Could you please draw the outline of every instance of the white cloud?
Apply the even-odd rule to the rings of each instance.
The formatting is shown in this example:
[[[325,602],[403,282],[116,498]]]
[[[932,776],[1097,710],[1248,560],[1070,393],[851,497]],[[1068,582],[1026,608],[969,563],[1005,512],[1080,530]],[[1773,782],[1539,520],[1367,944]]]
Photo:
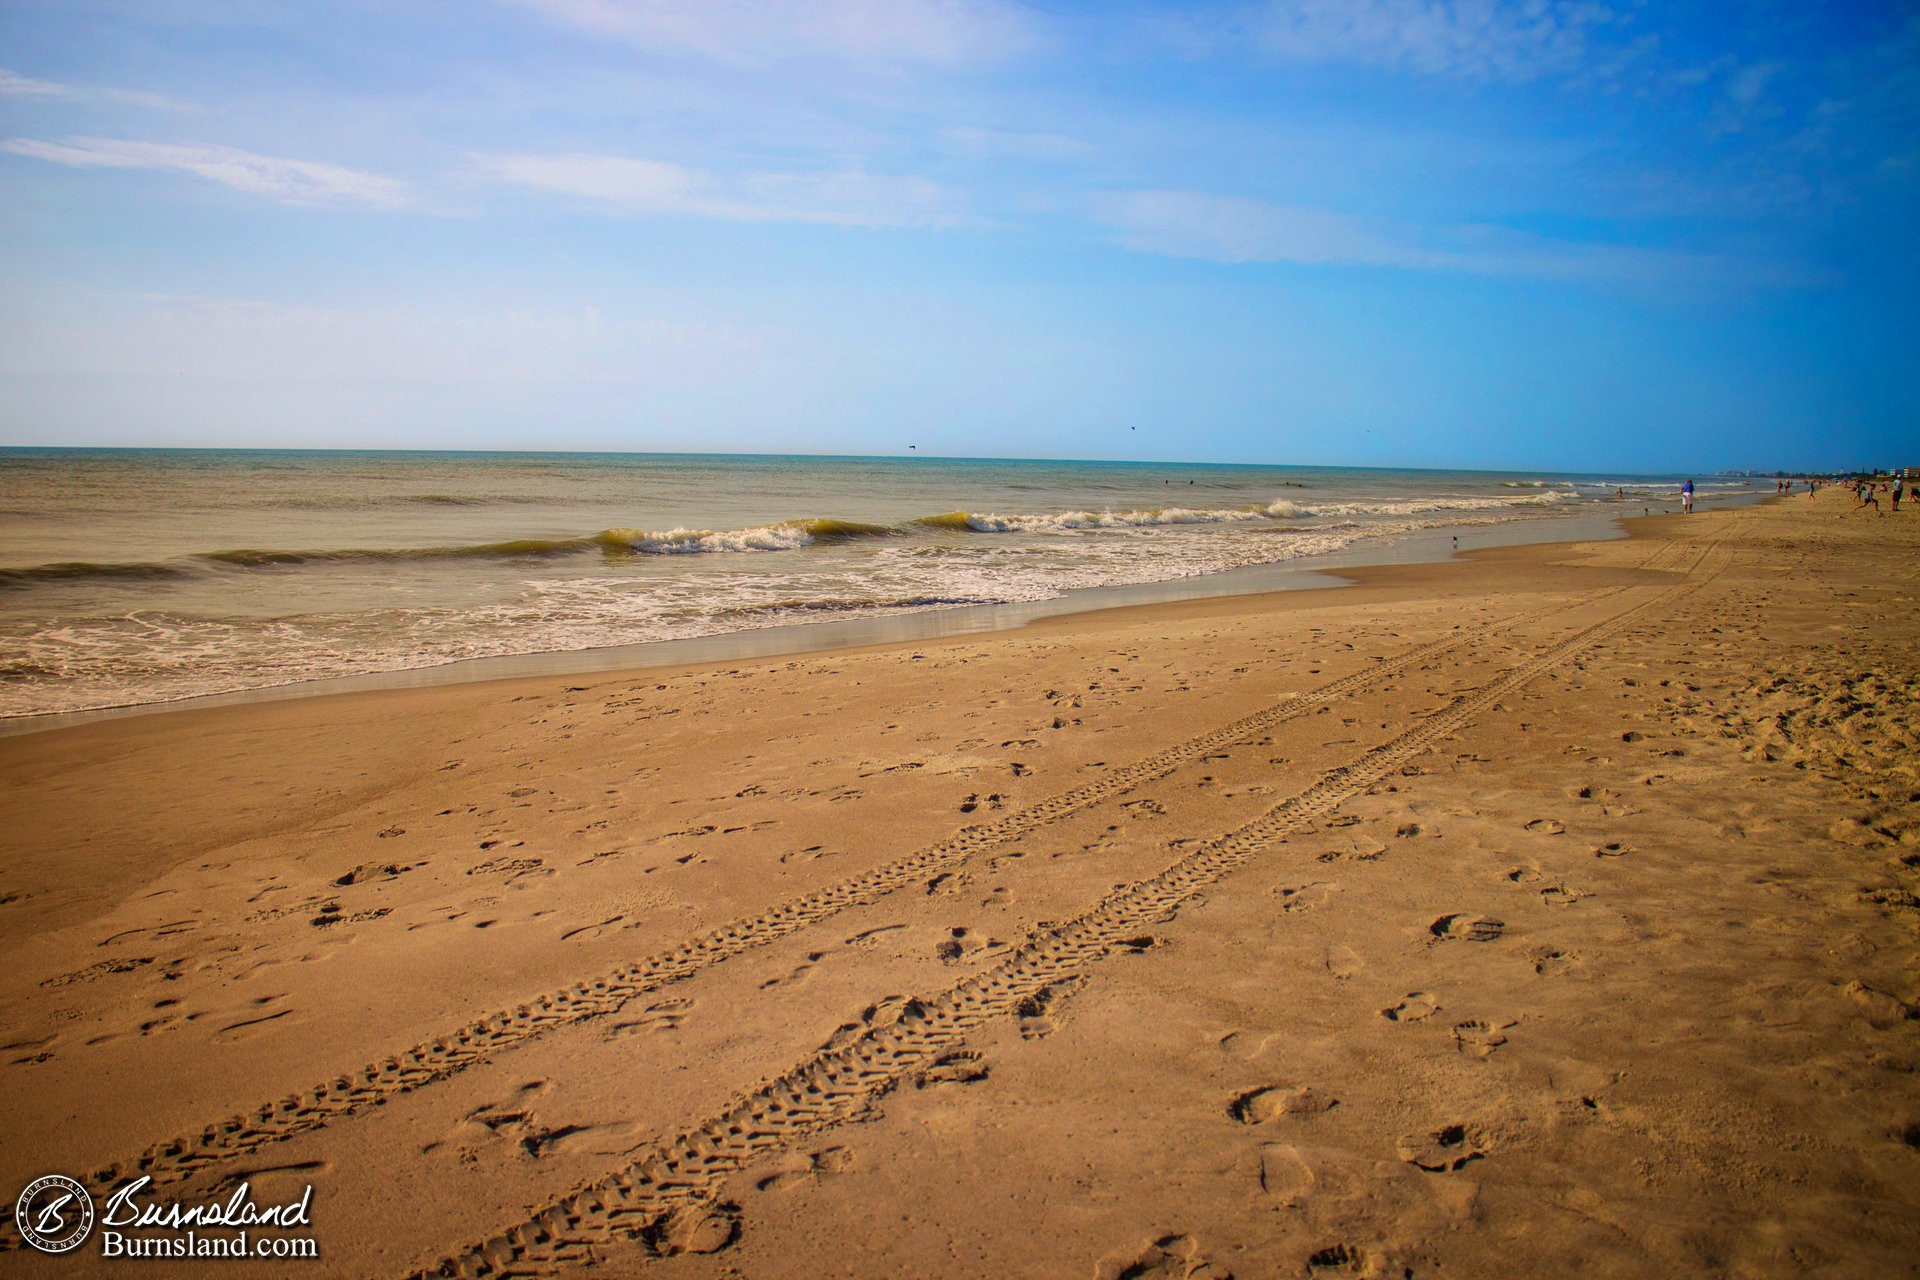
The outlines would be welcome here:
[[[794,57],[825,56],[865,61],[898,61],[956,65],[995,60],[1023,51],[1034,43],[1036,32],[1031,16],[1006,0],[519,0],[560,22],[645,47],[690,51],[727,62],[761,64]]]
[[[54,97],[65,97],[71,92],[66,86],[26,77],[0,68],[0,94],[19,96]]]
[[[1138,191],[1102,197],[1095,205],[1095,218],[1113,231],[1116,242],[1129,250],[1226,263],[1280,263],[1355,266],[1580,282],[1666,291],[1685,291],[1734,285],[1752,287],[1804,287],[1828,282],[1789,263],[1766,264],[1727,256],[1638,246],[1556,240],[1487,224],[1461,223],[1429,225],[1357,217],[1332,210],[1185,191]]]
[[[948,226],[961,220],[946,189],[928,179],[873,175],[858,171],[801,174],[760,172],[729,176],[652,160],[600,155],[508,155],[475,156],[474,171],[486,179],[577,197],[625,213],[690,216],[739,221],[801,222],[845,226]]]
[[[1097,204],[1097,218],[1114,230],[1121,246],[1138,251],[1232,263],[1287,261],[1312,264],[1336,263],[1405,266],[1428,265],[1404,248],[1366,229],[1357,219],[1327,210],[1187,191],[1145,190],[1102,197]]]
[[[405,202],[405,187],[397,181],[369,173],[328,164],[261,155],[225,146],[168,144],[113,139],[78,137],[55,143],[20,137],[0,142],[0,150],[74,167],[128,168],[183,172],[245,192],[292,204],[361,204],[393,208]]]
[[[162,95],[136,90],[73,86],[31,78],[0,67],[0,96],[9,96],[78,101],[104,100],[157,109],[183,109],[184,105]]]
[[[1787,66],[1783,62],[1774,61],[1741,66],[1729,73],[1719,100],[1706,121],[1708,134],[1716,137],[1743,132],[1760,121],[1779,117],[1782,113],[1778,105],[1768,100],[1772,83]]]
[[[1497,0],[1276,0],[1266,9],[1258,30],[1260,41],[1273,53],[1303,61],[1352,63],[1431,74],[1453,74],[1473,79],[1523,81],[1580,72],[1589,59],[1591,33],[1622,21],[1608,6],[1583,0],[1536,0],[1523,4],[1501,3]]]
[[[1751,104],[1759,100],[1772,80],[1786,67],[1782,62],[1766,62],[1747,66],[1730,76],[1727,87],[1727,96],[1734,101],[1743,104]]]

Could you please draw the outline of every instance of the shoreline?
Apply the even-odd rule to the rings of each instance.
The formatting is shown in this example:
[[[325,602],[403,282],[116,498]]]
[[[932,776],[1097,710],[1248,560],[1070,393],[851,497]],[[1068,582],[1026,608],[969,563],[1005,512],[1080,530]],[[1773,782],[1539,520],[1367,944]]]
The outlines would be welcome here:
[[[1657,517],[1606,512],[1583,512],[1495,524],[1446,526],[1386,537],[1362,546],[1316,556],[1144,584],[1075,589],[1049,599],[1022,603],[967,606],[846,620],[790,623],[680,639],[582,649],[470,658],[440,664],[237,689],[168,700],[0,717],[0,739],[146,715],[386,690],[430,688],[557,675],[579,676],[775,658],[1008,632],[1050,618],[1185,601],[1333,589],[1353,585],[1355,571],[1400,564],[1442,564],[1459,555],[1495,547],[1560,545],[1627,537],[1625,522]],[[1703,507],[1701,514],[1769,500],[1757,492]]]

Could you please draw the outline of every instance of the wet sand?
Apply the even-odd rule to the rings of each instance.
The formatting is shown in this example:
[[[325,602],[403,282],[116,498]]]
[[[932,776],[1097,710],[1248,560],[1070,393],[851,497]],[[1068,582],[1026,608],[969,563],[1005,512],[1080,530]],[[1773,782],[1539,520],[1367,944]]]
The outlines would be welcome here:
[[[173,712],[0,739],[1,1173],[8,1194],[49,1170],[202,1202],[248,1178],[263,1201],[312,1187],[317,1261],[221,1264],[226,1275],[542,1274],[591,1260],[601,1274],[667,1277],[1920,1275],[1920,817],[1919,512],[1877,518],[1837,491],[1738,510],[1634,521],[1629,541],[1492,549],[1452,563],[1363,569],[1354,588],[1160,604],[1050,619],[1010,632],[724,664],[374,692]],[[103,1261],[94,1242],[35,1273],[149,1272],[161,1263]]]

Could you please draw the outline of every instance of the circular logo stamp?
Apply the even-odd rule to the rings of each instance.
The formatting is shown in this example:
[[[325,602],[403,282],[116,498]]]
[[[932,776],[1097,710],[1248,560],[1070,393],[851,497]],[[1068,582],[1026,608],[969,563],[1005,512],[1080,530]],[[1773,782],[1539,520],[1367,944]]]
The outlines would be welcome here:
[[[81,1183],[64,1175],[52,1174],[36,1179],[24,1189],[15,1204],[15,1223],[27,1244],[40,1251],[51,1254],[66,1253],[82,1244],[94,1225],[95,1213],[90,1195]]]

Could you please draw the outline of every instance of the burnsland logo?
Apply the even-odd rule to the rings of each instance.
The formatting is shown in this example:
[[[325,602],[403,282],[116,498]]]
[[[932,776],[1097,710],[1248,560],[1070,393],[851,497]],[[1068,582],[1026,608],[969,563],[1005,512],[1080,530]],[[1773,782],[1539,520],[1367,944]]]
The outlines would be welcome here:
[[[50,1254],[66,1253],[82,1244],[94,1225],[95,1213],[90,1195],[79,1182],[63,1175],[53,1174],[36,1179],[25,1188],[16,1201],[15,1222],[24,1240],[34,1249]]]
[[[308,1184],[298,1198],[283,1204],[255,1204],[250,1184],[242,1181],[224,1200],[193,1204],[150,1197],[150,1178],[144,1176],[123,1185],[107,1197],[98,1214],[101,1256],[111,1258],[318,1258],[317,1242],[309,1235],[287,1233],[311,1229],[312,1186]],[[21,1194],[15,1206],[15,1222],[24,1240],[35,1249],[52,1254],[68,1253],[86,1240],[96,1223],[95,1205],[82,1183],[57,1173],[34,1180]]]

